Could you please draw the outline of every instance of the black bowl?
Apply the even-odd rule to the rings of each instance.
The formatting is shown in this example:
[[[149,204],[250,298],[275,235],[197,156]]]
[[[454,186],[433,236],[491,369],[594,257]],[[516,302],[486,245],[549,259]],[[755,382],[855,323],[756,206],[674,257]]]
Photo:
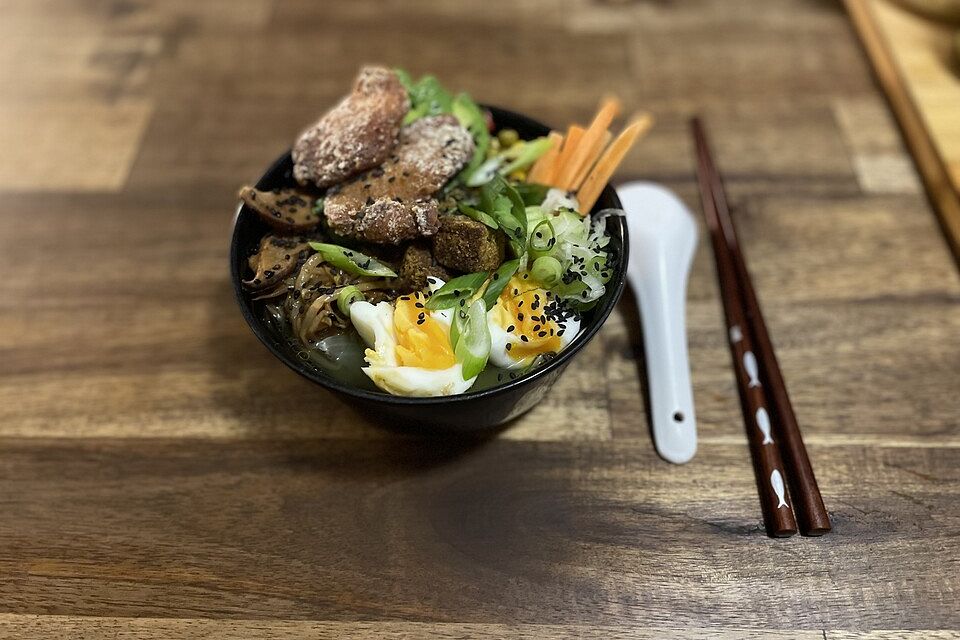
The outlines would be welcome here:
[[[296,348],[269,326],[259,312],[257,305],[242,287],[241,280],[245,277],[247,257],[256,251],[259,241],[268,229],[251,210],[241,205],[235,218],[230,255],[231,277],[241,312],[257,338],[283,363],[304,377],[333,392],[345,402],[393,426],[438,428],[460,431],[476,431],[499,426],[523,414],[543,399],[556,380],[574,357],[596,334],[615,306],[623,291],[627,269],[628,239],[626,224],[619,215],[607,218],[607,230],[611,237],[608,249],[614,259],[613,273],[605,293],[596,306],[583,315],[580,335],[555,358],[526,375],[480,391],[451,396],[419,398],[400,397],[350,386],[309,365],[298,357]],[[513,128],[525,139],[546,135],[550,129],[535,120],[507,110],[490,107],[497,128]],[[287,153],[276,161],[256,184],[257,189],[266,190],[293,185],[291,155]],[[620,208],[621,204],[613,188],[607,185],[593,210]]]

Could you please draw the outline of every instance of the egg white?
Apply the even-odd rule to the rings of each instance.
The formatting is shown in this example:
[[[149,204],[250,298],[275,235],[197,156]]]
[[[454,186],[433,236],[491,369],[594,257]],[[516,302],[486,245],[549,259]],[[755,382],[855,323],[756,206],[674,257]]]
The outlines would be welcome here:
[[[491,349],[489,361],[498,367],[510,370],[521,369],[529,365],[536,356],[528,356],[524,358],[516,358],[513,352],[507,349],[507,344],[514,345],[521,343],[520,333],[515,329],[512,333],[505,330],[511,323],[508,319],[506,327],[501,324],[500,317],[510,315],[503,311],[500,300],[488,313],[487,318],[488,326],[491,339]],[[575,339],[580,330],[580,321],[578,317],[572,317],[563,320],[564,333],[559,338],[561,351]],[[554,327],[559,329],[559,324]]]
[[[381,302],[375,305],[363,300],[350,305],[351,321],[369,348],[365,351],[365,361],[370,365],[362,369],[377,387],[395,395],[415,397],[426,397],[461,394],[468,390],[476,380],[476,376],[464,381],[460,362],[444,369],[427,369],[419,367],[399,366],[396,353],[397,340],[394,323],[394,306],[387,302]],[[451,311],[424,311],[448,330],[451,322]],[[435,285],[431,284],[432,289],[438,288],[442,283]]]

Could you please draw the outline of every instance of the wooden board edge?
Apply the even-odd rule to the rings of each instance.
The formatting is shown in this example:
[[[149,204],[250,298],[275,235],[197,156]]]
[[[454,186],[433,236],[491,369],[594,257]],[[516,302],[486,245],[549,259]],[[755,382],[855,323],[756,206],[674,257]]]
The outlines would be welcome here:
[[[903,75],[877,22],[870,4],[870,0],[844,0],[844,4],[873,69],[877,82],[881,87],[898,122],[906,144],[917,166],[927,194],[938,216],[941,226],[958,267],[960,270],[960,198],[954,188],[946,164],[937,151],[929,131],[917,106],[904,80]]]

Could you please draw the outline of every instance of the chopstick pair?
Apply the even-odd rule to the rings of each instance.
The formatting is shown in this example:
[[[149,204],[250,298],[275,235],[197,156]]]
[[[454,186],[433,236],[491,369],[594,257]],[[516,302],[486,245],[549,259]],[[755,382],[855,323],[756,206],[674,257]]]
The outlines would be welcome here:
[[[732,358],[767,532],[771,537],[786,537],[796,534],[798,527],[803,535],[818,536],[827,533],[831,527],[762,314],[740,248],[719,172],[713,161],[702,123],[694,117],[691,122],[698,160],[698,179],[705,216],[715,254]]]

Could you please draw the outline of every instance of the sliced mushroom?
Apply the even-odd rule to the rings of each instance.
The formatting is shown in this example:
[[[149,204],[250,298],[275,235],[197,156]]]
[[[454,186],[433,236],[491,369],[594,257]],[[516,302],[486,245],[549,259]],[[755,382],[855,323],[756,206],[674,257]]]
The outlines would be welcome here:
[[[306,238],[297,236],[283,237],[268,235],[261,240],[258,253],[251,257],[249,263],[251,268],[255,273],[254,278],[242,282],[249,291],[262,291],[275,286],[292,272],[298,264],[301,258],[306,256],[311,250]]]
[[[239,196],[245,204],[255,211],[263,221],[281,232],[301,232],[310,230],[316,227],[320,221],[320,216],[314,212],[314,205],[315,199],[311,196],[295,189],[278,189],[271,191],[260,191],[252,187],[246,186],[241,189]]]

